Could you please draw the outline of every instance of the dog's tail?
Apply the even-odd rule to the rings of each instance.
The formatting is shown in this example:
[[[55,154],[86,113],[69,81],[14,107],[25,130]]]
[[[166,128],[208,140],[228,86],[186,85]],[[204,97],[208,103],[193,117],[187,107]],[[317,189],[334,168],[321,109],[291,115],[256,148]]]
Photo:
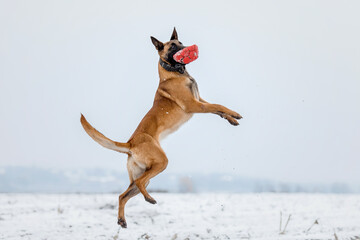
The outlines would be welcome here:
[[[123,153],[130,154],[130,144],[128,143],[122,143],[114,141],[106,137],[101,133],[94,128],[90,124],[82,114],[81,113],[81,118],[80,120],[82,125],[84,129],[91,138],[104,147],[109,149]]]

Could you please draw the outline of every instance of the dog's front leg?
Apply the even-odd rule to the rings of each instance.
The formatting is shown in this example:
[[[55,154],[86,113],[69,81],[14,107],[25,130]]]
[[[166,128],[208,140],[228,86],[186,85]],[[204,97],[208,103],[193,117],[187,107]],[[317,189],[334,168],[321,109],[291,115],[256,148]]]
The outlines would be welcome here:
[[[240,124],[238,122],[236,119],[229,115],[225,113],[224,113],[216,112],[218,113],[214,113],[220,116],[220,117],[225,119],[231,124],[235,126]],[[200,102],[205,103],[209,103],[200,97],[199,100]],[[241,116],[240,117],[241,119]]]
[[[211,113],[216,114],[227,120],[230,124],[235,125],[239,125],[239,124],[236,119],[241,119],[242,117],[241,115],[221,105],[208,103],[208,102],[201,98],[200,97],[198,101],[192,96],[174,97],[169,93],[163,89],[159,88],[158,93],[162,96],[172,101],[173,101],[179,106],[186,112],[191,113]]]
[[[237,125],[239,124],[236,119],[241,119],[242,117],[241,115],[236,112],[229,109],[221,105],[217,104],[212,104],[207,102],[201,98],[200,98],[198,102],[196,99],[191,100],[193,101],[187,102],[188,101],[183,102],[184,109],[186,112],[193,113],[211,113],[216,114],[229,121],[229,123],[233,125]]]

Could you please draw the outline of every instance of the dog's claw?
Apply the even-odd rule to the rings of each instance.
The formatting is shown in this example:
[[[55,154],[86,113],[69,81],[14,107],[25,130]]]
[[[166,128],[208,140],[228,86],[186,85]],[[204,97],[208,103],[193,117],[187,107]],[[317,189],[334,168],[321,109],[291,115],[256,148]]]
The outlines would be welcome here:
[[[120,218],[118,220],[118,225],[119,225],[123,228],[127,228],[127,224],[125,220],[126,219]]]
[[[145,197],[145,200],[150,203],[152,204],[156,204],[157,203],[156,200],[150,197]]]
[[[239,114],[237,113],[230,116],[234,117],[233,118],[237,119],[241,119],[243,117]]]

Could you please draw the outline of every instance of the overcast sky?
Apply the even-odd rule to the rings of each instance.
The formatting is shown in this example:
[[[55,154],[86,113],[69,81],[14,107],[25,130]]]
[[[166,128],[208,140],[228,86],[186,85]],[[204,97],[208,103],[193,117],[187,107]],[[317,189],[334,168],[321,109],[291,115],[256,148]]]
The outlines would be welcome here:
[[[222,104],[240,113],[244,117],[236,128],[216,115],[197,114],[175,133],[167,137],[162,143],[169,160],[167,172],[187,173],[200,172],[220,172],[260,178],[300,182],[334,182],[339,181],[360,183],[360,1],[117,1],[13,1],[0,1],[0,166],[35,166],[49,168],[105,168],[126,171],[126,156],[103,148],[87,136],[79,122],[81,111],[92,125],[112,139],[126,142],[150,107],[158,84],[157,54],[150,40],[151,35],[163,41],[169,40],[173,26],[177,27],[180,40],[186,45],[198,44],[199,48],[199,59],[188,66],[188,71],[197,80],[201,96],[209,102]]]

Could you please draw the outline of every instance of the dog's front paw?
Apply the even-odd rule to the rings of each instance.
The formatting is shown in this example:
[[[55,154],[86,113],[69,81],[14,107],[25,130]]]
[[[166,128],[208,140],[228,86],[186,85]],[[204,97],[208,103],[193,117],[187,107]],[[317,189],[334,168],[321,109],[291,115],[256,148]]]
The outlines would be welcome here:
[[[228,121],[229,123],[235,126],[239,125],[238,121],[232,117],[231,117],[227,115],[227,117],[225,117]]]
[[[242,117],[239,113],[232,111],[230,115],[232,117],[236,119],[241,119]]]
[[[229,115],[225,114],[220,114],[221,117],[225,119],[231,124],[235,126],[239,125],[238,121]]]

